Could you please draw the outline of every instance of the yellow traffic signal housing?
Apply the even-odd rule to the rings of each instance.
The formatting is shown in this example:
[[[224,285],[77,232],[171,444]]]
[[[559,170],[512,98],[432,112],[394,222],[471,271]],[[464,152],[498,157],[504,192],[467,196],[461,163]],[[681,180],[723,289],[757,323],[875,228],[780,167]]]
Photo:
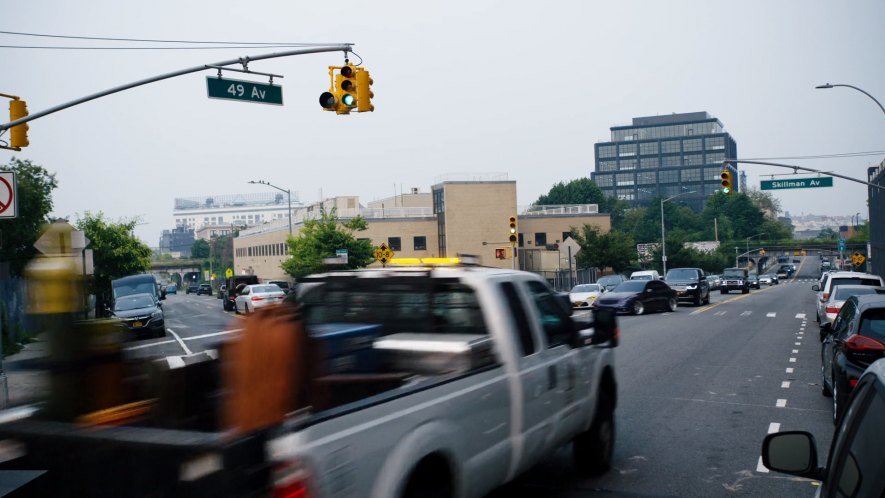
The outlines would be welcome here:
[[[27,134],[29,127],[27,123],[14,126],[10,129],[10,147],[14,149],[20,149],[29,145]],[[28,116],[27,105],[25,101],[16,98],[10,101],[10,121],[14,121]]]
[[[512,244],[516,243],[518,238],[517,231],[517,220],[516,216],[511,216],[509,219],[509,240]]]
[[[726,194],[731,194],[733,190],[733,179],[731,171],[727,169],[723,169],[720,176],[721,180],[722,192]]]
[[[371,98],[373,98],[374,94],[371,90],[371,86],[373,82],[368,71],[359,67],[356,76],[356,85],[357,107],[358,112],[371,112],[374,110],[374,106],[371,102]]]
[[[357,68],[349,64],[341,67],[340,74],[336,79],[337,80],[342,110],[348,113],[357,105],[357,91],[358,87],[357,82]]]

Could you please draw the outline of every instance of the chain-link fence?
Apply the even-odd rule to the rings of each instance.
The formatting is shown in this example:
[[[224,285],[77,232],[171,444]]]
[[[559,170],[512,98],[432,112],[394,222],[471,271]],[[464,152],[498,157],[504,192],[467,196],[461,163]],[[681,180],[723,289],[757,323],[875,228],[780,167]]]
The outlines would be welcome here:
[[[596,282],[598,271],[596,268],[585,268],[583,269],[573,269],[570,274],[568,269],[549,271],[535,271],[538,275],[547,280],[556,291],[567,292],[571,290],[575,285]]]

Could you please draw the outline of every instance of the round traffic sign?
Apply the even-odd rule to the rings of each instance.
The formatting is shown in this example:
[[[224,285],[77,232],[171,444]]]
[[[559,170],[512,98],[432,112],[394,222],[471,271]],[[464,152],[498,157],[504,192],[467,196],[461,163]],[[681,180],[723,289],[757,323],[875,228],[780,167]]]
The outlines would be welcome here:
[[[4,177],[0,176],[0,214],[4,213],[14,205],[14,192],[12,184]]]

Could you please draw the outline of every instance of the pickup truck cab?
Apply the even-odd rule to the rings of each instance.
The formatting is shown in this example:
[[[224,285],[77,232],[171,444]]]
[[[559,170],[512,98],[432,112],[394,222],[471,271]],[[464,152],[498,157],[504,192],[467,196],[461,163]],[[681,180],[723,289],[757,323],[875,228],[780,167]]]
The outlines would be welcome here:
[[[617,394],[614,361],[618,332],[614,314],[604,310],[574,317],[567,296],[555,294],[544,280],[534,273],[468,266],[442,267],[423,266],[336,272],[302,279],[296,292],[307,334],[324,345],[311,406],[292,413],[283,423],[237,441],[223,438],[224,428],[168,431],[147,419],[137,426],[80,428],[75,425],[7,415],[0,424],[0,440],[12,440],[54,477],[52,490],[71,490],[50,496],[121,496],[81,486],[105,484],[100,478],[76,482],[84,465],[100,466],[102,458],[127,463],[126,483],[140,483],[126,489],[126,496],[196,496],[272,496],[406,498],[479,498],[554,454],[561,446],[572,441],[577,470],[592,474],[605,472],[612,464]],[[165,471],[151,479],[139,474],[139,455]],[[51,451],[55,438],[66,447],[64,456]],[[93,468],[82,475],[95,476],[105,469]],[[206,363],[172,362],[185,368]]]

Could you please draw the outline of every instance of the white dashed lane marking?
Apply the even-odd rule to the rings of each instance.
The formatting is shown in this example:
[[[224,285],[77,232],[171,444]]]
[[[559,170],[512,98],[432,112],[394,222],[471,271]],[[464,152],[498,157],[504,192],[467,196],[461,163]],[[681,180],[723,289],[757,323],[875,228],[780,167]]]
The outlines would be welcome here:
[[[780,387],[785,389],[790,387],[791,382],[789,381],[783,381]]]
[[[794,369],[792,368],[786,368],[786,373],[794,373]]]
[[[740,316],[748,316],[752,314],[752,311],[745,311],[741,313]]]
[[[797,314],[796,314],[795,318],[799,319],[803,319],[803,321],[806,317],[807,316],[803,313],[799,313]]]
[[[762,458],[760,455],[757,465],[756,471],[762,473],[769,473],[769,469],[764,466],[762,462]],[[768,434],[779,432],[780,428],[780,423],[771,422],[768,429]]]
[[[775,312],[770,312],[765,316],[770,317],[776,317],[777,313]]]
[[[776,407],[786,407],[787,401],[786,399],[778,399],[776,402]]]

